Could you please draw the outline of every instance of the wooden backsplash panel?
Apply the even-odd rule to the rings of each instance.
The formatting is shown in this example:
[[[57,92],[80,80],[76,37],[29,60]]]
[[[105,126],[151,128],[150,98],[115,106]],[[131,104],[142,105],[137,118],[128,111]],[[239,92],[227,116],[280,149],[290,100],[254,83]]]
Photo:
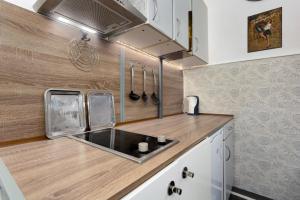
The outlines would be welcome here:
[[[83,72],[70,63],[68,56],[68,48],[69,42],[73,39],[80,39],[81,33],[78,29],[52,21],[43,16],[22,9],[2,1],[0,1],[0,142],[29,138],[44,135],[44,113],[43,94],[46,89],[51,88],[68,88],[81,89],[85,91],[92,89],[105,89],[113,91],[115,98],[116,116],[119,121],[120,94],[119,63],[120,45],[102,40],[95,35],[88,35],[92,38],[90,44],[95,46],[100,57],[100,62],[93,68],[91,72]],[[153,82],[150,69],[154,68],[157,73],[158,65],[158,60],[125,47],[126,53],[126,102],[125,107],[126,121],[136,120],[154,117],[157,115],[157,107],[152,104],[150,100]],[[165,65],[165,100],[170,99],[168,103],[164,102],[166,114],[180,113],[183,93],[182,75],[180,70],[176,69],[170,65]],[[128,99],[128,94],[130,90],[130,77],[129,64],[132,60],[147,65],[148,72],[147,91],[149,97],[149,101],[146,105],[141,101],[137,102],[133,102]],[[142,94],[142,71],[136,71],[136,88],[138,93]],[[169,97],[169,92],[172,97]]]
[[[163,101],[164,111],[164,115],[171,115],[175,113],[181,113],[183,109],[182,110],[183,100],[183,78],[180,78],[183,76],[182,71],[175,68],[170,65],[167,64],[165,68],[164,69],[164,94]]]
[[[125,54],[126,54],[125,87],[125,96],[126,94],[125,103],[125,119],[129,121],[144,118],[142,117],[149,118],[153,117],[157,115],[157,106],[154,105],[151,99],[151,95],[153,91],[153,83],[152,70],[153,68],[157,75],[159,61],[151,57],[150,58],[142,54],[127,48]],[[149,101],[145,102],[140,99],[139,101],[133,101],[128,98],[129,94],[131,90],[131,85],[130,64],[132,62],[136,64],[135,71],[135,80],[134,78],[135,86],[135,93],[141,96],[143,92],[143,77],[142,66],[144,65],[147,72],[146,89],[146,93],[148,96],[148,100]]]
[[[150,57],[144,54],[134,51],[131,49],[126,48],[126,62],[125,93],[126,97],[125,102],[125,119],[128,121],[136,120],[146,118],[150,118],[157,115],[158,111],[157,106],[154,106],[151,96],[153,92],[154,88],[154,83],[153,79],[152,70],[153,69],[156,75],[157,83],[158,85],[158,76],[159,60],[153,57]],[[164,115],[170,115],[182,112],[183,93],[183,84],[182,71],[170,64],[164,61]],[[131,90],[130,64],[134,62],[137,66],[135,68],[135,76],[134,80],[135,86],[135,91],[138,95],[142,96],[143,90],[143,73],[142,68],[144,65],[147,73],[146,86],[145,90],[148,97],[148,101],[144,102],[143,100],[135,101],[130,100],[128,96]],[[157,96],[158,96],[158,91],[155,91]]]

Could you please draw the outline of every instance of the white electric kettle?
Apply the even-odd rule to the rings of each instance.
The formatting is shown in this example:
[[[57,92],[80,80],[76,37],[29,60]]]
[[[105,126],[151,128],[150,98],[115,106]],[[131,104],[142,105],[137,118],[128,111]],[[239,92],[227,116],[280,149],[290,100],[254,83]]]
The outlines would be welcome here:
[[[199,115],[199,97],[197,96],[187,96],[184,100],[184,112],[190,115]]]

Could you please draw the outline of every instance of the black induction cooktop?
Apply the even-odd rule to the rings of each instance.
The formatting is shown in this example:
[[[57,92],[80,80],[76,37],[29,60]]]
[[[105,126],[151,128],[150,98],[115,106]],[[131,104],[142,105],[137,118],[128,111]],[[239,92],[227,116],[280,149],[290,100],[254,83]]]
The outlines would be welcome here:
[[[141,163],[146,160],[152,157],[162,151],[177,143],[178,141],[167,139],[165,139],[165,142],[158,142],[158,138],[156,137],[129,132],[112,128],[107,129],[102,129],[104,130],[86,132],[81,134],[71,136],[72,138],[91,145],[92,146],[99,148],[132,160]],[[148,151],[139,151],[139,143],[147,143],[148,147]]]

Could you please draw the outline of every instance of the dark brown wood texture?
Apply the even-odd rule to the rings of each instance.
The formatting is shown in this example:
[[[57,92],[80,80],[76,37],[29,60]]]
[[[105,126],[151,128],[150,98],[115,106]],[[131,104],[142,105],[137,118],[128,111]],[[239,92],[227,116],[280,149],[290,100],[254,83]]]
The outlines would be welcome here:
[[[90,34],[91,39],[90,44],[96,48],[100,58],[100,62],[93,68],[91,72],[85,72],[78,69],[69,61],[68,54],[68,47],[71,40],[81,38],[81,32],[73,27],[56,22],[38,14],[23,9],[0,0],[0,143],[2,142],[23,139],[44,135],[44,115],[43,94],[46,89],[51,88],[72,88],[81,89],[86,91],[90,89],[105,89],[112,90],[115,97],[116,115],[119,121],[120,88],[119,73],[119,56],[122,46],[117,44],[108,42],[100,39],[95,35]],[[173,66],[165,64],[165,113],[168,114],[180,113],[183,95],[183,81],[182,72]],[[128,95],[130,88],[129,68],[127,64],[126,70],[126,105],[125,110],[126,116],[126,121],[155,117],[158,109],[149,101],[146,105],[141,101],[137,102],[133,102],[128,99]],[[126,47],[126,64],[134,60],[146,65],[149,72],[154,68],[157,73],[158,63],[158,59],[143,54],[132,50]],[[142,94],[142,75],[141,71],[136,71],[136,87],[139,94]],[[149,73],[146,92],[150,95],[152,92],[152,78]]]

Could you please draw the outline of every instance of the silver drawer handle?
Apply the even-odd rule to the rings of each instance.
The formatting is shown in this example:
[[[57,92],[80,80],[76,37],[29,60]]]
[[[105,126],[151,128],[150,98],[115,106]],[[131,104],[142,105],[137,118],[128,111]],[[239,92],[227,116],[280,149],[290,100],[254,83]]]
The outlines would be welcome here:
[[[153,0],[154,8],[154,15],[152,20],[155,21],[156,18],[158,13],[158,7],[157,0]]]
[[[174,194],[181,195],[182,193],[182,189],[177,187],[176,186],[174,181],[171,181],[168,188],[168,195],[170,196]]]
[[[195,52],[198,52],[199,48],[199,41],[198,37],[195,37],[196,46],[195,44],[196,48],[195,46]]]
[[[187,167],[184,167],[182,174],[182,178],[184,179],[188,177],[193,178],[194,178],[194,173],[190,171],[189,170]]]
[[[228,153],[229,153],[227,158],[224,160],[229,161],[231,157],[231,153],[230,149],[226,144],[225,147],[227,151],[228,149]]]
[[[176,18],[177,26],[177,39],[180,35],[180,29],[181,23],[179,18]]]

